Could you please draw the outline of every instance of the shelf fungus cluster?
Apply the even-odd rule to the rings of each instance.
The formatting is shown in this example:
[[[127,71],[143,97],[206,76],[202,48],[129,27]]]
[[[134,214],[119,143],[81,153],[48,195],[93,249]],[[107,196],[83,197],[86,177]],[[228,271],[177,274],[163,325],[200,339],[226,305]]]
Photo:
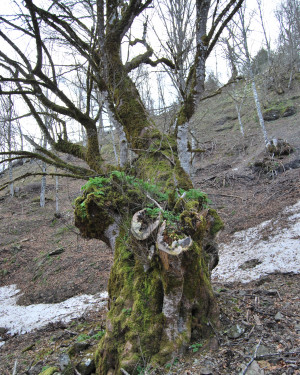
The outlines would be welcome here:
[[[171,255],[178,255],[183,252],[187,250],[192,246],[193,242],[190,236],[185,237],[181,239],[173,240],[170,246],[164,239],[164,234],[166,227],[166,222],[165,220],[159,229],[157,237],[157,248],[161,251],[165,252]]]
[[[174,240],[169,244],[164,240],[167,223],[165,219],[162,223],[161,220],[161,211],[158,215],[154,220],[148,220],[145,209],[139,211],[134,214],[131,223],[131,232],[136,240],[143,241],[154,235],[157,228],[159,228],[157,233],[156,240],[156,245],[158,250],[162,251],[171,255],[178,255],[183,252],[187,250],[192,246],[193,242],[192,238],[189,236],[185,236],[182,238]]]
[[[146,214],[146,210],[144,209],[136,212],[133,216],[131,223],[131,232],[135,239],[142,241],[145,240],[150,237],[150,236],[158,227],[160,223],[161,217],[161,212],[159,212],[159,214],[157,218],[153,221],[145,220]]]

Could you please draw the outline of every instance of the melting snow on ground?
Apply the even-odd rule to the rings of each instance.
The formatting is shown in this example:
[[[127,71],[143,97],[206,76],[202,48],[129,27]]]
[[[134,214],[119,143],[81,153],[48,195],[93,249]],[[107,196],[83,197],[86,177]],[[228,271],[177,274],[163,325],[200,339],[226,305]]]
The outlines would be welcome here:
[[[226,244],[220,244],[219,249],[219,264],[214,270],[212,276],[212,281],[225,282],[230,282],[239,281],[245,283],[259,278],[268,274],[276,272],[285,273],[300,273],[300,201],[293,206],[287,208],[277,217],[271,220],[266,221],[255,227],[235,233],[230,243]]]
[[[88,311],[100,309],[106,302],[107,297],[107,293],[101,293],[94,295],[81,295],[73,297],[60,303],[52,304],[36,304],[28,306],[21,306],[17,305],[17,300],[20,295],[16,285],[12,285],[8,286],[0,287],[0,327],[4,327],[8,330],[8,334],[12,335],[17,334],[22,334],[33,330],[42,328],[51,322],[54,323],[60,321],[66,323],[73,319],[81,316]],[[5,343],[0,341],[0,346]]]

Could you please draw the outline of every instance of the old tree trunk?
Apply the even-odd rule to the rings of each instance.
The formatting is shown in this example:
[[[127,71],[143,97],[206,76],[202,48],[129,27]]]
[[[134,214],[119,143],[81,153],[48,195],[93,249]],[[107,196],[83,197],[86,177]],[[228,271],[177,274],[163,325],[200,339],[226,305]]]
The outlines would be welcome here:
[[[34,0],[24,0],[13,17],[1,18],[1,27],[6,26],[7,32],[0,31],[0,39],[10,47],[0,52],[1,84],[8,86],[0,93],[21,96],[29,110],[29,115],[33,117],[52,150],[40,146],[27,137],[38,152],[13,151],[14,158],[25,157],[37,158],[69,172],[68,177],[91,179],[85,184],[83,195],[76,200],[75,221],[83,236],[102,240],[114,250],[114,262],[108,283],[109,301],[105,336],[101,340],[97,354],[97,375],[129,373],[133,375],[146,364],[157,366],[166,364],[193,341],[203,340],[211,334],[210,330],[218,323],[218,311],[210,282],[210,271],[216,264],[218,255],[215,237],[223,225],[216,212],[210,208],[206,195],[195,189],[188,175],[189,161],[186,155],[188,148],[188,125],[203,91],[206,60],[226,25],[241,6],[244,0],[227,0],[223,2],[207,0],[196,0],[196,50],[193,62],[187,75],[183,102],[176,121],[176,135],[163,135],[149,118],[136,87],[129,74],[143,63],[154,67],[162,63],[175,70],[177,57],[151,59],[156,55],[146,40],[147,21],[144,25],[142,39],[131,40],[129,31],[134,21],[154,2],[150,0],[111,0],[81,1],[47,0],[39,7]],[[138,156],[129,167],[123,158],[120,169],[104,165],[99,150],[97,127],[103,107],[98,98],[109,105],[109,111],[121,133],[126,136],[128,147]],[[72,143],[67,131],[74,122],[85,129],[87,140],[86,145]],[[121,60],[121,46],[127,34],[129,47],[142,46],[144,52],[125,62]],[[65,162],[56,152],[71,154],[87,162],[88,168]],[[22,52],[23,45],[18,33],[23,34],[36,46],[35,54]],[[80,90],[85,90],[85,95],[80,95],[79,106],[73,99],[73,88],[78,89],[78,81],[74,82],[73,70],[78,72]],[[57,126],[54,135],[45,124],[42,117],[43,112],[50,113]],[[52,53],[52,40],[57,42],[55,47],[67,56],[66,66],[61,66],[61,58],[58,53]],[[206,32],[209,10],[212,15],[210,29]],[[10,32],[14,28],[17,33]]]
[[[110,61],[115,61],[114,80],[118,70],[120,79],[116,89],[112,93],[115,102],[119,103],[117,115],[124,128],[129,144],[138,152],[138,157],[132,166],[122,171],[113,171],[104,176],[91,179],[85,186],[83,197],[77,198],[75,214],[77,226],[85,237],[101,239],[114,250],[114,262],[108,283],[109,302],[105,335],[101,341],[97,354],[97,374],[121,374],[121,368],[134,375],[141,356],[153,365],[165,364],[192,340],[200,340],[209,334],[209,326],[217,323],[218,312],[210,283],[210,270],[217,257],[215,235],[223,225],[216,212],[208,207],[205,195],[193,188],[191,180],[181,167],[177,155],[177,147],[175,138],[161,134],[149,120],[134,85],[122,67],[117,54]]]
[[[153,364],[164,364],[171,359],[172,355],[180,350],[192,340],[201,340],[209,335],[209,322],[213,325],[217,322],[217,308],[210,284],[209,268],[213,265],[216,255],[215,235],[222,228],[222,223],[215,211],[207,207],[205,196],[193,189],[190,180],[177,163],[170,162],[172,156],[176,160],[176,147],[174,141],[160,138],[158,134],[147,140],[152,143],[147,155],[139,157],[134,166],[128,173],[113,171],[105,178],[99,177],[89,181],[85,186],[84,195],[76,200],[76,224],[84,236],[102,240],[114,249],[114,262],[110,275],[108,288],[109,298],[109,310],[107,316],[106,333],[100,344],[97,356],[97,368],[99,374],[119,374],[121,367],[132,374],[141,357],[147,358]]]

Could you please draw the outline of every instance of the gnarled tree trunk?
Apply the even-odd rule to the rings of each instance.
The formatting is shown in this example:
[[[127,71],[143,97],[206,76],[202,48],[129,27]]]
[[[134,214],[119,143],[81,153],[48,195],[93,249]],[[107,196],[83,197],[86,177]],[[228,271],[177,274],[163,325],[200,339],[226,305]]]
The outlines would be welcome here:
[[[214,238],[223,225],[215,211],[206,207],[206,199],[201,193],[193,189],[189,178],[180,166],[177,157],[177,147],[174,139],[161,138],[158,133],[147,138],[149,152],[139,157],[134,167],[135,176],[116,171],[106,177],[93,179],[86,185],[84,195],[76,200],[76,225],[84,236],[101,239],[114,249],[114,261],[109,280],[109,310],[107,315],[106,332],[100,343],[97,355],[97,374],[121,374],[121,368],[134,375],[141,358],[146,358],[150,365],[163,365],[175,354],[188,345],[191,340],[201,340],[210,333],[210,324],[217,324],[218,312],[210,283],[210,270],[216,262],[217,250]]]

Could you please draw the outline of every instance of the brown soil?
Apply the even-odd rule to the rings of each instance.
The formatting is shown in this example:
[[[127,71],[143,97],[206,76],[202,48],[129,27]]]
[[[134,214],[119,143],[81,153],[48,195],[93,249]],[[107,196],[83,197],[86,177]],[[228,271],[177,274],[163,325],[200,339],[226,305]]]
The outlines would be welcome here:
[[[48,303],[58,302],[82,293],[92,294],[106,290],[109,272],[112,262],[112,252],[100,241],[82,239],[74,225],[72,202],[79,194],[84,181],[72,181],[62,178],[60,182],[61,189],[59,194],[61,218],[54,218],[55,204],[54,180],[48,180],[47,202],[45,208],[39,208],[38,180],[24,181],[17,196],[11,199],[7,193],[0,192],[0,286],[16,284],[23,294],[19,304]],[[274,216],[286,207],[295,203],[300,199],[300,155],[299,98],[292,103],[297,109],[296,115],[266,124],[269,135],[284,138],[294,147],[294,153],[280,158],[266,158],[258,127],[253,125],[253,120],[246,123],[246,138],[242,139],[232,117],[225,120],[224,131],[220,131],[221,120],[207,116],[206,129],[199,123],[199,131],[202,136],[202,147],[208,150],[196,158],[194,180],[195,186],[206,192],[226,224],[225,230],[220,235],[220,241],[229,241],[233,232],[254,226]],[[253,353],[257,348],[257,355],[252,367],[258,365],[267,374],[299,374],[299,305],[299,275],[289,275],[275,274],[247,284],[214,285],[220,308],[221,327],[214,327],[217,336],[207,344],[198,341],[184,355],[176,357],[165,369],[159,369],[156,373],[182,374],[186,375],[201,374],[239,374],[243,365],[247,365],[254,357]],[[105,310],[84,316],[67,325],[51,324],[42,330],[15,337],[6,337],[6,343],[0,350],[0,374],[11,375],[17,359],[17,374],[37,375],[45,365],[58,365],[60,355],[68,350],[84,334],[88,335],[89,350],[94,350],[97,341],[91,338],[105,326]],[[237,324],[242,325],[244,332],[239,338],[228,338],[230,327]],[[15,168],[14,173],[20,174],[28,165]],[[49,255],[53,250],[63,249],[59,255]],[[246,113],[243,120],[249,119],[250,114]],[[146,360],[138,366],[145,368]],[[76,360],[85,353],[76,354]],[[260,374],[257,369],[251,374]],[[224,114],[231,111],[226,107]],[[215,112],[211,103],[211,111]]]

